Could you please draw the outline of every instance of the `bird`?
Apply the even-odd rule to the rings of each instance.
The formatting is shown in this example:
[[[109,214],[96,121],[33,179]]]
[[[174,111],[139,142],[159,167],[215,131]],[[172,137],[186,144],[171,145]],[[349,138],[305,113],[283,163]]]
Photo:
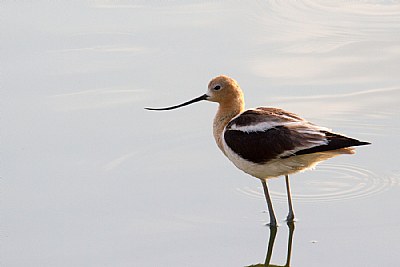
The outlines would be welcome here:
[[[281,176],[285,176],[286,189],[289,212],[286,218],[287,223],[295,221],[295,216],[292,202],[289,175],[313,168],[320,162],[342,154],[353,154],[355,146],[369,145],[370,143],[348,137],[312,123],[293,113],[274,107],[258,107],[245,110],[245,104],[243,92],[237,81],[225,75],[219,75],[211,80],[208,84],[208,88],[206,93],[196,98],[178,105],[162,108],[144,108],[148,110],[158,111],[171,110],[201,101],[217,102],[219,106],[213,121],[213,135],[218,147],[222,152],[237,168],[261,181],[269,214],[269,226],[274,228],[278,226],[268,186],[268,179]]]

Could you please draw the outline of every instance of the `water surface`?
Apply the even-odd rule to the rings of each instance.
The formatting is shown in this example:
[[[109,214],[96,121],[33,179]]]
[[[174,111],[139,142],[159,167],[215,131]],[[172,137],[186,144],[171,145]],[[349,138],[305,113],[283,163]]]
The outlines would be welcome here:
[[[175,111],[159,113],[145,111],[142,107],[174,105],[204,94],[209,79],[221,73],[237,78],[244,91],[248,108],[263,105],[281,107],[301,115],[313,122],[359,139],[372,142],[371,146],[357,148],[357,155],[337,157],[319,165],[315,170],[294,175],[291,179],[295,211],[298,218],[293,236],[291,266],[394,266],[398,263],[400,210],[399,206],[400,174],[398,155],[400,122],[400,1],[363,1],[212,1],[99,1],[81,2],[4,2],[1,7],[2,171],[1,263],[5,266],[246,266],[264,263],[270,234],[265,224],[268,219],[259,181],[237,170],[218,150],[212,138],[211,122],[217,107],[211,103],[201,103]],[[270,181],[276,213],[280,221],[270,263],[285,264],[289,229],[283,220],[287,212],[283,178]]]

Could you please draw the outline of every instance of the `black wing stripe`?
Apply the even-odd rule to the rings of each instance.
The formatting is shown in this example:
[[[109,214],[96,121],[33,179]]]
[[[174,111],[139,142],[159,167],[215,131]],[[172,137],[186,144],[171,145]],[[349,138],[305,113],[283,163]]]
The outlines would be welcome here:
[[[267,130],[268,131],[250,132],[245,132],[238,130],[226,130],[224,134],[224,138],[227,145],[237,154],[249,161],[260,164],[275,158],[286,151],[294,149],[296,145],[290,137],[290,130],[282,126],[278,126]]]
[[[309,154],[313,153],[329,151],[344,148],[355,146],[369,145],[371,143],[361,141],[351,138],[337,134],[325,131],[322,132],[325,134],[329,144],[317,146],[310,148],[298,151],[295,153],[289,156],[283,157],[281,158],[286,158],[291,156]]]

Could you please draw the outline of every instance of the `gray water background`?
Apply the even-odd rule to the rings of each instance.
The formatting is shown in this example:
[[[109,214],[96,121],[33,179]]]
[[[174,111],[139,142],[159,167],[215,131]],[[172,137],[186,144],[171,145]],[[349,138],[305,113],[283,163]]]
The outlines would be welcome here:
[[[200,103],[176,111],[157,113],[143,110],[147,106],[166,106],[180,103],[205,93],[208,81],[216,75],[225,74],[235,78],[244,90],[247,107],[266,106],[280,107],[298,114],[315,123],[359,139],[372,142],[372,146],[360,147],[355,155],[337,157],[318,165],[316,169],[291,176],[295,211],[298,218],[293,239],[292,266],[397,266],[400,253],[400,169],[399,165],[400,95],[400,1],[359,1],[100,1],[5,1],[0,4],[1,54],[1,266],[244,266],[264,262],[269,235],[268,216],[259,181],[237,170],[218,150],[212,137],[212,120],[217,107],[214,103]],[[283,178],[270,181],[275,210],[280,222],[272,259],[275,264],[285,264],[288,229],[283,221],[287,211]]]

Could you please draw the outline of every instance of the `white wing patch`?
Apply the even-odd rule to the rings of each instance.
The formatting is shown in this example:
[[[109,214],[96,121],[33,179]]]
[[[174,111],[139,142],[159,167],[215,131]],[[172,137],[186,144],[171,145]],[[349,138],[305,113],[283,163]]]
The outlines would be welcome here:
[[[232,130],[237,130],[249,133],[250,132],[257,132],[266,131],[270,129],[280,125],[282,123],[278,123],[270,121],[265,121],[267,122],[256,123],[256,124],[237,126],[239,125],[234,124],[229,128]]]
[[[254,132],[259,132],[266,131],[273,128],[278,127],[286,127],[296,131],[300,133],[309,134],[314,134],[325,135],[319,131],[330,131],[329,129],[322,127],[317,126],[310,124],[306,121],[266,121],[245,125],[240,125],[234,124],[229,127],[230,130],[237,130],[242,131],[247,133]]]

